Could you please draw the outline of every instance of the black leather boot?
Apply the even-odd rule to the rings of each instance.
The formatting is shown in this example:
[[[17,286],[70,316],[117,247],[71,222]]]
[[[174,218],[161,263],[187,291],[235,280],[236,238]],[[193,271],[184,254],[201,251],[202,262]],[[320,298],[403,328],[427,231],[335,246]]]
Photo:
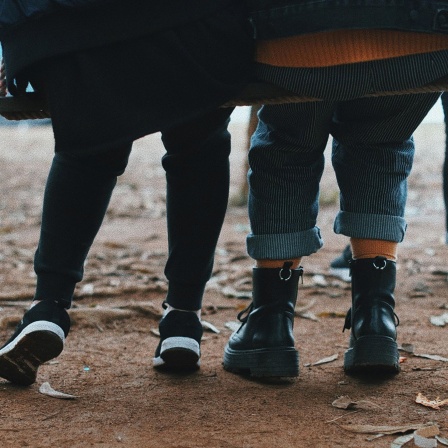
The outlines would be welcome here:
[[[298,282],[303,273],[303,268],[291,270],[292,263],[287,261],[282,268],[253,268],[253,300],[250,306],[237,316],[242,323],[241,327],[233,333],[225,348],[224,355],[224,368],[230,371],[250,374],[259,377],[293,377],[298,376],[299,368],[299,356],[294,344],[293,328],[294,320],[294,312],[298,290]],[[242,317],[247,312],[246,316]]]
[[[360,372],[367,373],[374,371],[398,373],[399,369],[399,355],[396,340],[397,336],[396,329],[399,320],[394,312],[395,301],[394,294],[396,275],[396,263],[383,257],[377,257],[373,259],[351,260],[352,290],[352,306],[347,315],[344,329],[351,329],[350,347],[346,352],[344,358],[344,370],[349,373]]]

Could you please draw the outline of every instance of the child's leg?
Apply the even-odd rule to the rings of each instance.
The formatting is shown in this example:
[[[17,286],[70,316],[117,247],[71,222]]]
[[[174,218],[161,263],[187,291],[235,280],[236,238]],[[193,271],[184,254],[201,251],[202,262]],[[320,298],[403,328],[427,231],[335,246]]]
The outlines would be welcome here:
[[[407,192],[407,178],[412,167],[414,152],[412,134],[438,98],[438,94],[427,94],[365,99],[340,103],[335,118],[332,131],[334,138],[332,159],[341,193],[340,210],[335,222],[335,231],[351,237],[353,256],[354,260],[351,264],[352,284],[352,305],[344,327],[351,330],[350,347],[345,354],[344,367],[347,372],[379,370],[394,373],[399,371],[399,357],[396,340],[396,326],[398,322],[394,312],[395,304],[394,292],[396,279],[397,244],[404,238],[406,227],[404,216]]]
[[[56,153],[50,171],[46,186],[44,198],[41,231],[39,243],[35,256],[35,269],[37,276],[37,284],[35,300],[56,300],[66,308],[70,307],[72,295],[77,282],[82,279],[84,261],[104,218],[117,177],[125,171],[132,144],[98,155],[81,157],[63,153]]]
[[[231,109],[218,109],[185,124],[168,130],[161,134],[167,152],[162,161],[167,180],[167,215],[169,250],[169,256],[165,270],[169,282],[168,293],[166,300],[167,310],[159,325],[161,337],[154,359],[154,367],[182,369],[193,369],[199,366],[202,327],[200,321],[200,312],[205,285],[212,272],[215,250],[227,207],[229,187],[229,169],[230,135],[227,129]]]
[[[124,147],[97,156],[81,157],[60,153],[55,154],[45,190],[40,240],[35,257],[35,270],[37,274],[37,288],[33,305],[27,312],[11,337],[0,350],[0,376],[18,385],[29,385],[35,381],[38,368],[44,363],[60,354],[70,328],[70,320],[66,310],[70,307],[75,284],[82,279],[84,262],[90,247],[101,225],[117,178],[125,169],[131,148],[130,144]]]

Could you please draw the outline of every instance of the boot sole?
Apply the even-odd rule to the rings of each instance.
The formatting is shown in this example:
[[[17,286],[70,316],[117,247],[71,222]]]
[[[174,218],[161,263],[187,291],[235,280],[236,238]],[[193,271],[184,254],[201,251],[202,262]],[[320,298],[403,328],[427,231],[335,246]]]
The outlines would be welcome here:
[[[0,351],[0,377],[20,386],[29,386],[35,382],[38,368],[46,362],[56,357],[62,352],[64,345],[64,334],[62,329],[58,325],[45,321],[38,321],[30,324],[9,344]]]
[[[200,346],[198,342],[192,338],[182,337],[172,337],[162,341],[160,356],[153,358],[153,367],[160,369],[185,371],[192,370],[197,370],[200,366]]]
[[[396,341],[389,337],[383,336],[365,336],[356,340],[353,346],[346,351],[344,357],[344,370],[348,373],[369,373],[373,372],[396,373],[400,371],[398,347]]]
[[[246,373],[254,377],[297,377],[299,374],[299,352],[294,348],[257,349],[253,350],[233,350],[227,346],[225,347],[223,365],[225,370],[237,373]]]

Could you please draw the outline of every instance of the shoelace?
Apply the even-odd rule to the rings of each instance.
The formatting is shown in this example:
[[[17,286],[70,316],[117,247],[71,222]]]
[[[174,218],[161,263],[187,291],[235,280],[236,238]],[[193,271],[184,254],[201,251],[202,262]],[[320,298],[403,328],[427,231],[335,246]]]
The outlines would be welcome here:
[[[285,262],[282,268],[279,269],[279,276],[282,281],[289,281],[292,275],[291,265],[292,266],[293,262]],[[237,315],[237,319],[244,324],[247,322],[248,318],[254,307],[253,302],[252,302]],[[301,265],[297,269],[299,277],[302,281],[303,285],[303,269]],[[266,308],[274,304],[269,304],[267,305],[261,305],[258,309]],[[282,274],[284,270],[288,270],[288,273],[286,277],[283,277]]]
[[[245,323],[246,323],[250,314],[254,307],[253,302],[251,302],[245,309],[238,313],[237,318],[240,322]],[[246,313],[248,314],[244,316],[244,317],[242,316]]]

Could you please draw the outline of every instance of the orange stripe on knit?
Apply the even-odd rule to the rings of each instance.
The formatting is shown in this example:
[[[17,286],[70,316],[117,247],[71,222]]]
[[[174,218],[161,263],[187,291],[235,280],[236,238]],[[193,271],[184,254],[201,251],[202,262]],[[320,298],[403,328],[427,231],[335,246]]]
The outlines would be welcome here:
[[[425,53],[448,49],[448,35],[416,33],[391,30],[339,30],[327,32],[301,35],[286,38],[257,42],[255,61],[270,65],[284,67],[322,67],[384,59],[414,54]]]
[[[356,259],[375,258],[377,256],[382,256],[390,260],[397,261],[397,253],[398,243],[390,241],[381,240],[367,239],[352,238],[350,239],[352,250],[353,258]]]

